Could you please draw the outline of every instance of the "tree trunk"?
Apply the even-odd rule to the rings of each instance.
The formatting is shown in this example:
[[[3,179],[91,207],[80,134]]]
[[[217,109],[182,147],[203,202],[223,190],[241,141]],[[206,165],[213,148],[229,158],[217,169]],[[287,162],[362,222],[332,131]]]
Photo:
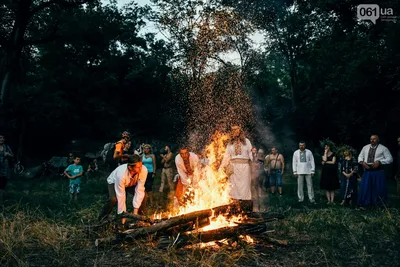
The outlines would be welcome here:
[[[296,81],[296,68],[294,59],[293,58],[289,61],[290,67],[290,76],[291,84],[290,82],[291,87],[291,91],[292,109],[294,111],[296,111],[297,107],[297,103]]]
[[[21,127],[19,135],[18,143],[17,154],[16,152],[18,159],[24,158],[23,157],[23,142],[26,131],[26,121],[23,117],[21,124]]]
[[[29,22],[31,16],[30,11],[32,4],[32,0],[20,0],[17,7],[16,16],[13,27],[6,49],[5,57],[2,66],[1,82],[0,101],[0,106],[3,106],[5,104],[9,88],[15,72],[16,67],[19,65],[20,58],[22,51],[24,43],[24,38],[25,32]]]

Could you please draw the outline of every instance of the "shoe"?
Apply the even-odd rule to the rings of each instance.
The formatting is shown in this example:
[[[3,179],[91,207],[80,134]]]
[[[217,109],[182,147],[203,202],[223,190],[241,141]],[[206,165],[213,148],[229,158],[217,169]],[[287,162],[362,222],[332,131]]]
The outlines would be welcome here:
[[[284,196],[283,195],[283,193],[279,194],[280,197]]]
[[[329,205],[332,203],[328,201],[326,204]]]
[[[309,202],[315,205],[317,203],[315,201],[311,201]]]
[[[302,200],[298,200],[299,203],[302,203],[304,201]]]

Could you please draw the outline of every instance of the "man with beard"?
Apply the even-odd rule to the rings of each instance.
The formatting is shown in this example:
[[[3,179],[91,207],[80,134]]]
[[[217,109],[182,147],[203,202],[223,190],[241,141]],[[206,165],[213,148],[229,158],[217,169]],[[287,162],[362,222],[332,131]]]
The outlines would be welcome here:
[[[365,210],[369,205],[385,204],[387,199],[386,179],[385,176],[384,166],[393,162],[392,156],[387,148],[379,143],[379,137],[376,135],[372,135],[370,139],[370,144],[364,146],[358,157],[359,164],[363,166],[364,172],[360,186],[360,190],[357,204],[359,205],[360,209]]]
[[[312,178],[315,173],[315,163],[314,159],[313,154],[310,150],[306,149],[306,145],[304,141],[299,141],[299,149],[294,152],[292,161],[293,175],[297,177],[298,183],[298,202],[304,202],[304,180],[306,180],[308,196],[310,203],[315,204],[314,193]]]

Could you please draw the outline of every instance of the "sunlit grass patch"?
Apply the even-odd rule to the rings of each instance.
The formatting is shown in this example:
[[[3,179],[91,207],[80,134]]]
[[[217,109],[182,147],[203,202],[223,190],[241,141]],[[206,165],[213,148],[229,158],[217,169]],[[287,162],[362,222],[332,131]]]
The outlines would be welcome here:
[[[79,240],[82,240],[82,234],[79,228],[62,222],[62,220],[55,220],[47,218],[39,209],[31,210],[29,208],[20,206],[11,206],[1,214],[0,249],[0,261],[3,266],[28,266],[30,258],[35,258],[38,254],[46,262],[57,265],[62,265],[76,262],[76,255],[70,252],[80,245]]]

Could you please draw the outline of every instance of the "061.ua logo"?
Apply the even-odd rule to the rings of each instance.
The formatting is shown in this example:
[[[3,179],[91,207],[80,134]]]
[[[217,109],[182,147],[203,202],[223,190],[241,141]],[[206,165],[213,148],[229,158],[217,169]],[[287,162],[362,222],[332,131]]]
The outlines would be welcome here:
[[[391,21],[396,22],[396,16],[394,16],[394,13],[392,8],[380,8],[378,4],[361,4],[357,6],[357,18],[360,20],[370,20],[372,23],[376,24],[377,19],[379,18],[383,21]]]

